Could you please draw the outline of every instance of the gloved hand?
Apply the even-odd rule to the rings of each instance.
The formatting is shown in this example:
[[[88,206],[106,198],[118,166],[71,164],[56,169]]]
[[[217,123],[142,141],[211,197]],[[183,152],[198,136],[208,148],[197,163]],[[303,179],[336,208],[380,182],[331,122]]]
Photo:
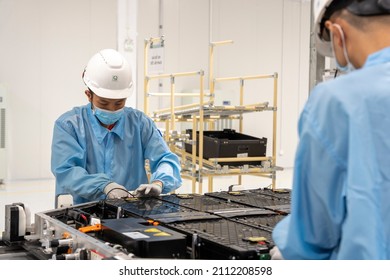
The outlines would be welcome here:
[[[274,246],[270,251],[271,260],[284,260],[284,259],[278,247],[276,246]]]
[[[128,197],[129,195],[129,194],[126,188],[114,182],[110,182],[104,189],[104,192],[107,196],[108,199],[113,199],[117,198]]]
[[[151,183],[153,184],[142,184],[136,189],[134,193],[136,197],[149,196],[158,196],[161,194],[162,190],[162,186],[156,183]]]

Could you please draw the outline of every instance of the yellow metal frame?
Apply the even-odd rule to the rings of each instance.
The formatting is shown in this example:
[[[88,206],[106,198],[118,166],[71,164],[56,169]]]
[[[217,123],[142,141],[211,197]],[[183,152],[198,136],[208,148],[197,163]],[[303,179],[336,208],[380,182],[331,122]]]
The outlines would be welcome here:
[[[276,172],[283,169],[276,166],[276,144],[277,122],[277,96],[278,74],[242,76],[238,77],[226,77],[214,78],[214,47],[234,42],[230,40],[210,43],[209,50],[209,83],[210,93],[206,94],[204,90],[204,74],[203,70],[188,72],[154,75],[148,75],[147,63],[148,55],[148,49],[151,43],[161,42],[164,37],[145,39],[144,58],[144,112],[158,122],[165,122],[166,132],[164,137],[172,151],[181,157],[183,171],[181,177],[192,180],[192,193],[203,193],[203,178],[208,177],[208,191],[213,192],[213,177],[217,176],[238,175],[240,185],[242,175],[253,175],[272,179],[272,190],[276,189]],[[272,157],[221,158],[203,159],[203,133],[206,123],[210,128],[214,128],[214,123],[221,118],[234,119],[239,120],[239,129],[242,134],[243,122],[242,114],[246,112],[264,111],[269,110],[273,111],[273,122]],[[260,80],[263,79],[273,79],[273,97],[272,108],[266,103],[244,105],[244,86],[246,80]],[[239,106],[214,106],[215,90],[215,84],[229,81],[239,81]],[[183,77],[199,77],[199,93],[175,93],[175,79]],[[192,141],[176,135],[170,135],[175,129],[176,122],[192,122]],[[150,81],[159,79],[170,79],[170,93],[153,93],[149,92]],[[156,110],[150,113],[149,98],[153,96],[164,96],[170,98],[170,107]],[[245,165],[239,168],[228,168],[218,163],[234,162],[259,161],[268,161],[270,166],[266,167],[259,166],[251,167]],[[192,96],[199,97],[199,103],[175,106],[175,98],[180,96]],[[192,144],[192,153],[187,153],[184,148],[184,142]],[[224,116],[210,114],[215,108],[217,112],[224,112]],[[180,148],[174,143],[179,140],[183,144]],[[198,156],[196,152],[196,141],[198,141]],[[190,117],[184,112],[190,110]]]

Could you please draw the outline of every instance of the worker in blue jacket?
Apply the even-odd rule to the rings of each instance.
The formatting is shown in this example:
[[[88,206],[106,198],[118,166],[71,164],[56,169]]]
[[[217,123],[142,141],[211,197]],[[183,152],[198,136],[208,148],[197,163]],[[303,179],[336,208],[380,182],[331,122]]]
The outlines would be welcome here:
[[[318,39],[317,51],[328,56],[334,56],[338,67],[346,73],[330,81],[321,83],[314,88],[301,114],[299,122],[299,135],[300,139],[295,160],[292,191],[291,214],[275,226],[273,233],[273,239],[276,245],[271,251],[271,259],[390,259],[390,0],[314,0],[314,15],[316,20],[315,35]]]
[[[83,81],[87,87],[85,93],[89,101],[87,105],[74,108],[60,116],[55,123],[53,135],[51,168],[56,180],[56,196],[67,194],[72,195],[74,204],[109,198],[118,198],[128,196],[128,191],[133,190],[136,196],[156,196],[173,191],[181,185],[179,158],[171,152],[153,121],[141,111],[125,106],[126,98],[131,94],[133,85],[130,65],[120,53],[112,49],[104,49],[93,56],[89,61],[83,74]],[[151,173],[149,181],[145,167],[147,159]]]

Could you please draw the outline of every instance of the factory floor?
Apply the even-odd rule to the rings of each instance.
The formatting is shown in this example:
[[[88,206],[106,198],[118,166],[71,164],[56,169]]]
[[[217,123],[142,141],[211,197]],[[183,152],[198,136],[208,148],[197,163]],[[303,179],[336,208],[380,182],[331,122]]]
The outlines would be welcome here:
[[[47,179],[45,180],[31,180],[6,182],[2,185],[0,185],[0,240],[3,230],[4,232],[5,216],[5,205],[20,202],[28,206],[31,213],[32,223],[34,220],[34,214],[44,211],[54,209],[54,194],[55,184],[54,179]],[[229,186],[234,185],[233,190],[241,190],[246,189],[263,188],[269,186],[271,182],[271,179],[247,175],[249,176],[242,176],[242,180],[241,185],[238,185],[238,176],[232,176],[214,177],[212,191],[224,191],[228,190]],[[292,169],[286,167],[283,171],[277,172],[276,187],[279,188],[291,188],[292,180]],[[183,179],[183,186],[175,192],[184,194],[188,193],[192,193],[192,185],[191,180]],[[201,192],[197,190],[195,192],[202,193],[209,192],[207,178],[203,183],[203,187]]]

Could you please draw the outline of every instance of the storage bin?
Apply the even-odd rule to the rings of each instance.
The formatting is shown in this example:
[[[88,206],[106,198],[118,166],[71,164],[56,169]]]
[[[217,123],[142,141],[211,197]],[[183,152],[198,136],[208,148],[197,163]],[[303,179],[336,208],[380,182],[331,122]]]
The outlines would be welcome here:
[[[239,133],[232,129],[225,129],[221,131],[203,131],[203,158],[207,159],[212,158],[241,157],[262,157],[266,156],[267,138],[259,138]],[[233,162],[220,162],[221,165],[229,165],[238,166],[246,164],[257,165],[261,164],[261,161],[235,161]],[[196,153],[199,157],[199,131],[197,131]],[[192,154],[192,145],[185,143],[185,151]],[[190,135],[190,139],[192,139],[192,129],[187,129],[186,133]]]

